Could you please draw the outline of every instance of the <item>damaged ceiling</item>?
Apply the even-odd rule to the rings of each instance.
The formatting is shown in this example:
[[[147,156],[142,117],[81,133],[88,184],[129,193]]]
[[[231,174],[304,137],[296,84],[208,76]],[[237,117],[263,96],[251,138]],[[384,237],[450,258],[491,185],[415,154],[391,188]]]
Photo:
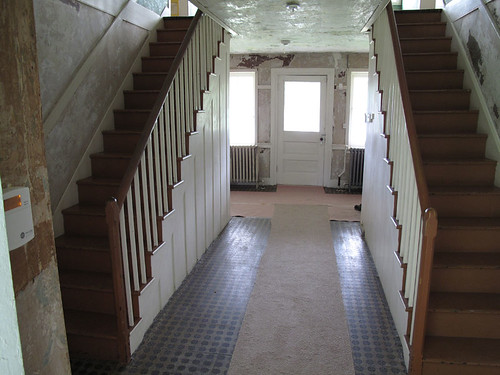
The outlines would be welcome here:
[[[368,52],[368,35],[360,32],[381,0],[299,0],[295,1],[281,0],[192,0],[200,9],[220,20],[237,34],[231,39],[231,53],[276,53],[299,52]],[[286,5],[291,2],[298,3],[299,7],[295,11]]]

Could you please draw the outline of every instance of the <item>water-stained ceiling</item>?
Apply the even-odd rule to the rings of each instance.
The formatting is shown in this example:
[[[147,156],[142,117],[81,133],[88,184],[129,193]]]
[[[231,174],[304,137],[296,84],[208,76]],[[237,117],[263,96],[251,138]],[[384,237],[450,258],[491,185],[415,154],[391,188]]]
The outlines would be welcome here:
[[[221,20],[237,34],[231,39],[231,53],[264,53],[341,51],[346,52],[368,52],[368,35],[360,32],[381,0],[304,0],[290,1],[301,5],[295,11],[286,6],[289,0],[192,0],[193,3]]]

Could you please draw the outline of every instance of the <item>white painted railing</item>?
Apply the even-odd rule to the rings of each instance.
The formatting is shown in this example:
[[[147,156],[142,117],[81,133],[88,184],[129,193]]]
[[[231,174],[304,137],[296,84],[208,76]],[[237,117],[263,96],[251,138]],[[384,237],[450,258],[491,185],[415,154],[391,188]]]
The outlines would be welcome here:
[[[123,305],[127,327],[133,327],[139,314],[133,302],[134,293],[138,293],[151,276],[147,261],[151,253],[162,244],[161,219],[172,210],[170,189],[181,181],[179,163],[188,153],[187,137],[196,130],[195,116],[197,111],[202,110],[202,93],[208,89],[209,76],[213,71],[213,62],[218,53],[219,43],[223,41],[223,29],[208,17],[200,13],[195,17],[169,73],[139,141],[128,169],[123,179],[116,200],[108,201],[107,214],[118,218],[108,217],[111,251],[119,254],[121,266],[118,270],[114,264],[114,273],[122,274],[114,277],[115,282],[122,279],[123,295],[114,298],[118,306]]]
[[[392,164],[392,183],[391,190],[397,194],[397,206],[393,220],[401,232],[398,255],[405,268],[403,291],[405,300],[412,314],[407,332],[412,358],[411,370],[416,371],[422,356],[423,342],[425,334],[425,324],[430,284],[430,275],[432,267],[434,240],[437,228],[437,214],[429,205],[429,196],[411,106],[393,11],[390,4],[380,15],[373,25],[372,34],[375,44],[374,54],[377,60],[377,71],[379,71],[379,90],[382,94],[382,110],[385,116],[385,134],[389,143],[389,151],[388,158]]]

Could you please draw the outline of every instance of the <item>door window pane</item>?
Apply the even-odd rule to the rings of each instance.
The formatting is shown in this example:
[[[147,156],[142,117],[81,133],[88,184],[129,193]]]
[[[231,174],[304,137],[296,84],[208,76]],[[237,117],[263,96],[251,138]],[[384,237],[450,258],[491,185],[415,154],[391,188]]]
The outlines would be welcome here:
[[[308,82],[284,81],[284,131],[299,132],[320,132],[321,86],[321,82]]]
[[[255,106],[255,72],[230,72],[230,87],[228,119],[229,123],[230,141],[230,146],[241,146],[256,145]]]

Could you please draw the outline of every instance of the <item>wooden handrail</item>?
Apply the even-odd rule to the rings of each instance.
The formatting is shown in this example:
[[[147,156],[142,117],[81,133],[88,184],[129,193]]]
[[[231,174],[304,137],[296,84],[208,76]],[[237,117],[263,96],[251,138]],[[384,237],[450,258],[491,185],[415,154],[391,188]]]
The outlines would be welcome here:
[[[403,63],[402,52],[393,9],[391,1],[387,7],[388,18],[393,45],[398,78],[399,82],[409,141],[410,149],[412,157],[421,209],[423,214],[430,206],[428,187],[423,166],[423,162],[421,154],[415,125],[413,116],[413,112]]]
[[[202,15],[202,11],[198,10],[186,33],[183,41],[161,88],[156,101],[147,120],[143,131],[137,144],[128,166],[122,179],[117,194],[116,199],[119,209],[123,206],[128,190],[129,190],[145,149],[161,110],[179,67],[184,57],[185,53]]]
[[[413,338],[411,346],[410,357],[409,374],[414,375],[420,375],[422,371],[423,350],[426,330],[426,321],[429,299],[432,269],[434,253],[434,242],[437,232],[437,223],[438,221],[436,209],[430,208],[425,211],[423,221],[423,228],[422,247],[420,267],[418,282],[418,287],[415,308],[415,317],[413,323]]]

